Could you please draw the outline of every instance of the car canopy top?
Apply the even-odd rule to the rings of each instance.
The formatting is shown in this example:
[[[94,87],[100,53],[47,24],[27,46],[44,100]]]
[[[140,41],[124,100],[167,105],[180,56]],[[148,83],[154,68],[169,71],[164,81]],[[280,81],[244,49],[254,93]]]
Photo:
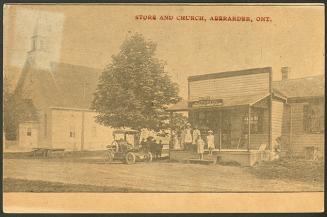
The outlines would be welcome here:
[[[120,130],[115,130],[114,129],[113,134],[138,134],[139,132],[140,131],[129,129],[131,130],[123,129],[118,129]]]

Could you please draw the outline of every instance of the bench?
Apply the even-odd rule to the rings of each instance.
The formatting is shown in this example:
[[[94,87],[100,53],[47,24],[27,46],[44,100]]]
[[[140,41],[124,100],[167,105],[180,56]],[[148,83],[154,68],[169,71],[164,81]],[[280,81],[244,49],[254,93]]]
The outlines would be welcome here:
[[[55,155],[59,153],[61,155],[59,156],[64,156],[64,153],[65,149],[59,148],[61,149],[57,148],[54,149],[50,148],[33,148],[32,153],[34,158],[35,157],[50,157]]]

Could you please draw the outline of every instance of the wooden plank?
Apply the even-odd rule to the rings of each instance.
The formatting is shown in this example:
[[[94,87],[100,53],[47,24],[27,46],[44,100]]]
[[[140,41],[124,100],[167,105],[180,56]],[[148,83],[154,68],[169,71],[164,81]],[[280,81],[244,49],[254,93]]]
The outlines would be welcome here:
[[[190,100],[197,99],[200,97],[205,97],[207,96],[223,98],[235,97],[239,97],[243,95],[247,95],[265,93],[269,93],[269,74],[265,73],[264,74],[260,74],[241,76],[237,77],[217,78],[218,79],[205,80],[189,82],[189,94]]]
[[[209,80],[217,78],[230,77],[241,76],[253,74],[265,73],[269,73],[271,77],[271,74],[272,68],[270,67],[267,67],[263,68],[258,68],[248,69],[236,71],[230,71],[224,72],[214,73],[199,75],[192,76],[188,77],[188,80],[191,81],[205,80]]]

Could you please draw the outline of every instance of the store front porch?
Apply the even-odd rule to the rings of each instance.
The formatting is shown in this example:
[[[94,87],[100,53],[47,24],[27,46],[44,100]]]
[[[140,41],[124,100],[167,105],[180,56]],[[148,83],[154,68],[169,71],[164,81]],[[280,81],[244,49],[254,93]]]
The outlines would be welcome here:
[[[205,150],[203,160],[208,163],[215,164],[224,164],[229,163],[244,166],[252,166],[256,163],[262,161],[268,161],[271,157],[271,152],[268,150],[240,150],[227,149],[223,150],[214,150],[211,156],[208,154],[208,150]],[[196,152],[192,152],[183,150],[170,150],[170,160],[179,162],[188,163],[192,162],[194,160],[200,160],[199,156]]]
[[[272,97],[269,93],[268,95],[255,95],[241,98],[232,98],[223,101],[215,100],[205,100],[189,101],[184,108],[180,107],[175,107],[170,110],[172,116],[175,111],[188,111],[189,121],[194,128],[198,128],[201,132],[202,139],[206,142],[206,137],[210,129],[214,134],[214,142],[215,148],[209,156],[207,147],[205,145],[204,160],[209,160],[215,163],[233,162],[243,166],[251,166],[260,161],[271,160],[274,156],[271,141],[271,103]],[[195,151],[177,150],[172,149],[170,152],[170,159],[175,161],[188,162],[193,159],[199,159],[199,155]]]

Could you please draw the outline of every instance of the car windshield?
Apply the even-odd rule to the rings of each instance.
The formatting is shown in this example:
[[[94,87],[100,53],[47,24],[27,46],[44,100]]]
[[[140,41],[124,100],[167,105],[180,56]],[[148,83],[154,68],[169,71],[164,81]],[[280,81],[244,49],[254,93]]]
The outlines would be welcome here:
[[[130,144],[134,145],[135,143],[135,135],[137,134],[133,133],[115,133],[114,135],[114,139],[117,140],[122,140],[126,141],[125,140]],[[126,134],[126,139],[125,137]]]

